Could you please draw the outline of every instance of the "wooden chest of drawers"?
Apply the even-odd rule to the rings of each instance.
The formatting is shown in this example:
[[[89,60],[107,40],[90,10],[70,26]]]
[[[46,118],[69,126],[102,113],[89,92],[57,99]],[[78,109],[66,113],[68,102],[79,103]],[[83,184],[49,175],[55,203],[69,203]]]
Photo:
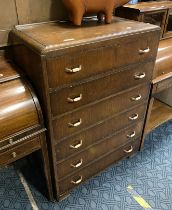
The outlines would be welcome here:
[[[35,88],[43,107],[46,124],[49,134],[48,144],[49,148],[49,153],[52,164],[52,175],[54,179],[55,193],[55,198],[59,200],[69,193],[70,190],[90,177],[98,173],[118,160],[128,156],[139,150],[147,105],[150,89],[150,83],[158,46],[160,32],[159,27],[147,24],[133,22],[118,18],[114,18],[112,24],[107,25],[99,24],[94,20],[84,22],[82,27],[75,28],[67,23],[53,22],[20,26],[16,27],[11,36],[16,45],[13,50],[13,57],[15,61],[26,73]]]

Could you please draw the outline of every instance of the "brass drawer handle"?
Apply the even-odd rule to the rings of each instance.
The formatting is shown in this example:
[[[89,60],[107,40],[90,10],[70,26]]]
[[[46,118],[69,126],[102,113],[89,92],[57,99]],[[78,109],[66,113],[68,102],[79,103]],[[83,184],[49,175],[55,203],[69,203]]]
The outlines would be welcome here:
[[[81,100],[82,100],[82,95],[81,93],[78,97],[72,98],[68,97],[67,100],[68,102],[72,103],[77,102]]]
[[[10,145],[13,144],[13,139],[9,139],[9,143]]]
[[[136,132],[134,130],[132,133],[127,135],[128,138],[133,138],[136,134]]]
[[[136,79],[141,79],[145,78],[146,75],[145,72],[141,72],[143,73],[135,74],[134,77]]]
[[[74,181],[75,180],[71,180],[71,183],[77,185],[82,182],[83,177],[81,175],[78,180]]]
[[[5,75],[1,74],[0,73],[0,77],[3,77]]]
[[[133,121],[134,120],[138,119],[139,115],[136,113],[131,116],[129,116],[129,119]]]
[[[70,73],[74,73],[78,72],[82,70],[82,66],[80,65],[79,67],[73,68],[65,68],[65,72]]]
[[[71,164],[71,167],[76,168],[80,167],[83,163],[83,159],[82,158],[78,161],[79,162],[75,164]]]
[[[133,147],[131,146],[129,150],[124,150],[125,153],[131,153],[133,151]]]
[[[132,101],[139,101],[140,100],[142,96],[139,94],[138,96],[134,97],[131,98]]]
[[[150,52],[150,48],[148,47],[145,49],[139,49],[139,54],[145,54]]]
[[[81,139],[78,144],[74,145],[70,145],[70,148],[75,149],[77,149],[81,147],[83,142],[82,143],[82,139]]]
[[[81,125],[82,123],[82,119],[80,118],[77,122],[73,123],[68,123],[69,127],[77,127]]]
[[[16,152],[12,152],[12,157],[15,158],[16,158],[17,155]]]

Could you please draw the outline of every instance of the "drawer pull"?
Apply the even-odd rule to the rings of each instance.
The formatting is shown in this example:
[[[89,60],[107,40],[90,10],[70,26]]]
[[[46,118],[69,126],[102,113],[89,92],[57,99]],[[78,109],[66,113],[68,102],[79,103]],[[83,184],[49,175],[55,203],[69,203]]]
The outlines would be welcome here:
[[[82,100],[82,95],[81,93],[78,97],[72,98],[68,97],[67,100],[68,102],[72,103],[77,102],[81,100]]]
[[[133,147],[131,146],[129,150],[124,150],[125,153],[131,153],[133,151]]]
[[[15,158],[16,158],[17,155],[16,152],[12,152],[12,157]]]
[[[13,144],[13,139],[9,139],[9,143],[10,145]]]
[[[77,127],[81,125],[82,123],[82,119],[80,118],[77,122],[73,123],[68,123],[69,127]]]
[[[81,64],[79,67],[73,68],[65,68],[65,72],[70,73],[75,73],[81,71],[82,67]]]
[[[139,101],[141,99],[141,95],[139,94],[138,96],[134,97],[131,98],[132,101]]]
[[[134,75],[134,78],[137,79],[141,79],[145,78],[146,75],[144,71],[143,73],[137,74]]]
[[[136,113],[137,114],[133,114],[133,115],[128,118],[133,121],[134,120],[138,119],[139,115]]]
[[[75,149],[77,149],[81,147],[83,142],[82,141],[81,139],[78,144],[74,145],[70,145],[70,148]]]
[[[128,138],[133,138],[136,134],[136,132],[134,130],[132,133],[127,135]]]
[[[5,75],[1,74],[0,73],[0,77],[3,77]]]
[[[149,47],[145,49],[139,49],[139,54],[145,54],[150,52],[150,48]]]
[[[78,180],[74,181],[75,180],[71,180],[71,183],[77,185],[82,182],[83,177],[81,175]]]
[[[83,163],[83,159],[81,159],[77,162],[79,163],[73,164],[71,164],[71,167],[76,168],[80,167]]]

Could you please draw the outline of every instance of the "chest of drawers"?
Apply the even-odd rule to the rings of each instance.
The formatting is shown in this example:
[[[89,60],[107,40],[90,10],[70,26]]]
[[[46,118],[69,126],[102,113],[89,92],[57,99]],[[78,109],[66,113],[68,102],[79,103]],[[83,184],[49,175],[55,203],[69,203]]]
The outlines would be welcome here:
[[[128,156],[139,150],[141,138],[150,90],[150,83],[158,46],[160,32],[159,27],[148,24],[133,22],[118,18],[114,18],[112,24],[107,25],[99,24],[94,20],[84,22],[82,26],[77,28],[65,23],[55,22],[18,26],[12,31],[11,38],[15,45],[13,49],[13,59],[23,70],[27,75],[34,87],[42,104],[46,124],[48,131],[48,136],[47,141],[49,148],[49,155],[51,162],[52,177],[54,181],[55,195],[55,199],[59,200],[68,195],[71,189],[98,173],[118,160]]]

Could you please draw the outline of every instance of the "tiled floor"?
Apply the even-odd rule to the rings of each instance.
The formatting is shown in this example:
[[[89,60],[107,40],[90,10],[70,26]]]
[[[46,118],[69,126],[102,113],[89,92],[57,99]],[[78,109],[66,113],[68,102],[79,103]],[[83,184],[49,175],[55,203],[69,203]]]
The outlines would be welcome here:
[[[59,203],[54,203],[48,202],[46,198],[40,193],[33,186],[29,185],[34,199],[36,203],[36,207],[34,209],[47,210],[136,210],[145,209],[137,202],[133,199],[133,193],[128,192],[127,187],[132,185],[134,194],[138,195],[146,201],[149,205],[146,209],[162,210],[172,210],[172,120],[157,129],[147,137],[144,149],[131,158],[121,161],[94,178],[93,178],[72,192],[70,196],[65,200]],[[23,186],[16,171],[15,171],[12,166],[0,170],[0,210],[29,210],[34,208],[31,205]],[[142,199],[141,201],[140,204],[144,204]]]

